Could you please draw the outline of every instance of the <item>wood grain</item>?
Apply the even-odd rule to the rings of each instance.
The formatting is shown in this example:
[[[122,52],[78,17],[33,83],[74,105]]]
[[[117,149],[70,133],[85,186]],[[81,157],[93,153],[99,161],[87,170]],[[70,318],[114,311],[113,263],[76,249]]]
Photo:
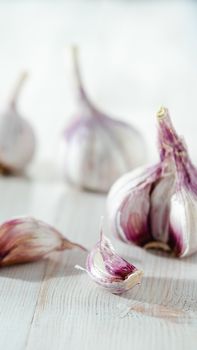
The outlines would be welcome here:
[[[147,345],[149,349],[196,349],[197,333],[197,256],[181,260],[171,258],[164,254],[154,254],[136,247],[128,246],[111,238],[120,254],[144,270],[145,274],[141,285],[134,288],[129,292],[121,296],[112,295],[95,285],[86,274],[73,268],[77,264],[84,266],[86,253],[75,250],[55,254],[48,260],[32,264],[2,269],[0,273],[0,327],[1,331],[0,344],[0,349],[14,350],[69,349],[110,349],[144,349]],[[79,192],[58,184],[36,184],[25,180],[11,179],[0,180],[0,188],[4,201],[0,215],[2,220],[6,219],[10,213],[14,216],[24,213],[34,215],[49,222],[57,227],[69,238],[84,244],[90,248],[98,239],[98,230],[100,217],[105,211],[105,196]],[[187,314],[177,314],[175,318],[165,315],[165,310],[158,314],[158,305],[173,311],[182,310]],[[17,198],[17,207],[12,199]],[[139,303],[132,309],[133,303]],[[156,313],[150,312],[153,307]],[[191,318],[187,317],[192,314]]]

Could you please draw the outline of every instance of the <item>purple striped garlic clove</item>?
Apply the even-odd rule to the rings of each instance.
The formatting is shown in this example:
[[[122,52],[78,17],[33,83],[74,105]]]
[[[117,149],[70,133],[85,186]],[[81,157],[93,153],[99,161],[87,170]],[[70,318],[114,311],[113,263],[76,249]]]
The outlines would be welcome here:
[[[120,294],[127,291],[136,285],[140,283],[143,275],[143,272],[119,256],[115,251],[109,239],[104,236],[102,232],[101,233],[100,240],[91,251],[88,255],[86,262],[86,270],[91,278],[98,284],[108,290],[114,294]]]
[[[160,163],[150,168],[139,169],[126,175],[118,180],[112,187],[108,197],[108,209],[112,230],[122,238],[127,241],[146,248],[157,248],[172,252],[174,255],[182,257],[190,255],[197,251],[197,170],[192,163],[189,157],[186,146],[182,138],[178,136],[173,126],[167,109],[162,107],[158,114],[158,131],[160,159]]]
[[[144,163],[145,155],[145,147],[144,142],[139,132],[134,128],[128,124],[118,120],[113,119],[95,107],[88,96],[84,87],[81,77],[78,59],[78,49],[74,46],[71,50],[71,58],[73,65],[73,74],[76,82],[75,87],[77,99],[76,104],[76,112],[71,121],[64,132],[62,143],[61,154],[60,159],[64,174],[67,179],[77,187],[89,190],[101,192],[106,192],[117,178],[131,169]]]
[[[10,220],[0,225],[0,267],[5,266],[23,263],[33,262],[46,257],[50,253],[56,251],[62,251],[67,249],[71,249],[77,247],[81,249],[86,250],[82,246],[76,243],[71,242],[62,235],[61,233],[51,226],[44,222],[31,217],[23,217]]]
[[[31,125],[18,113],[17,106],[18,97],[22,88],[23,84],[27,77],[27,73],[23,72],[20,77],[16,87],[9,104],[5,112],[0,114],[0,172],[7,174],[8,173],[17,173],[22,171],[32,159],[35,152],[35,137],[34,132]]]
[[[155,183],[160,178],[161,168],[159,164],[149,168],[140,168],[120,178],[112,187],[108,197],[108,206],[109,218],[112,230],[121,240],[143,246],[152,240],[152,235],[149,229],[149,213],[151,209],[150,197],[152,189]]]

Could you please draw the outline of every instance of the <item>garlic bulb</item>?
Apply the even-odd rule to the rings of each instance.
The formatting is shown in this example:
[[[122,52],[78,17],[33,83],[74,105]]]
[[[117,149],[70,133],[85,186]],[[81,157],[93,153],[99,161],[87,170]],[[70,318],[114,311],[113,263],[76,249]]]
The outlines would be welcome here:
[[[19,114],[17,110],[17,100],[22,86],[28,74],[23,73],[20,78],[17,84],[16,88],[8,106],[6,111],[0,114],[0,168],[3,173],[12,173],[19,172],[24,169],[31,160],[33,156],[35,149],[35,138],[34,133],[30,124],[24,119]]]
[[[86,271],[89,275],[96,283],[100,285],[114,294],[120,294],[130,289],[137,284],[139,284],[143,275],[143,271],[139,270],[133,265],[129,263],[118,255],[115,251],[110,241],[103,234],[101,229],[101,235],[100,240],[87,256],[86,265],[86,269],[81,268],[80,266],[75,266],[78,268]]]
[[[106,192],[116,179],[127,171],[143,163],[145,151],[144,143],[139,133],[129,125],[121,121],[112,119],[96,108],[89,99],[84,88],[81,78],[78,62],[78,51],[76,47],[71,49],[71,56],[76,85],[75,83],[75,87],[77,94],[77,110],[70,124],[66,129],[64,133],[63,144],[61,150],[61,162],[63,165],[65,175],[68,180],[78,187],[94,191]]]
[[[47,224],[39,220],[29,217],[20,217],[22,218],[13,219],[6,222],[0,225],[0,266],[5,266],[22,263],[33,262],[45,257],[50,253],[56,251],[61,251],[78,247],[81,249],[86,250],[80,244],[73,243],[68,240],[59,232],[54,228]]]
[[[160,248],[167,251],[171,251],[176,255],[182,257],[190,255],[197,251],[197,170],[191,162],[185,145],[183,139],[178,136],[171,122],[167,108],[162,108],[158,113],[158,130],[159,140],[160,162],[154,166],[141,168],[122,177],[113,185],[108,198],[108,210],[112,229],[119,237],[125,241],[133,243],[146,248]]]

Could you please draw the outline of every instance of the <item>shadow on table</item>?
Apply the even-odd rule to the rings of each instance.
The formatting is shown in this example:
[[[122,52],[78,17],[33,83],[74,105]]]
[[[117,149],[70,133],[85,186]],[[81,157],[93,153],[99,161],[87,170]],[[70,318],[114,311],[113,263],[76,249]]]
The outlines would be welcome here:
[[[193,306],[197,312],[197,297],[196,299],[197,291],[197,280],[185,280],[184,277],[180,278],[176,277],[172,278],[158,277],[148,277],[144,276],[142,280],[141,284],[136,286],[125,294],[121,295],[121,298],[129,300],[136,300],[151,303],[153,304],[162,303],[162,305],[180,305],[185,307]]]
[[[185,264],[186,263],[197,263],[197,253],[195,253],[187,257],[184,257],[182,258],[174,256],[170,253],[159,250],[153,249],[143,249],[144,252],[150,256],[155,257],[156,257],[160,258],[164,260],[166,259],[169,263],[170,259],[171,261],[175,261],[181,263],[181,262]]]
[[[76,275],[80,275],[82,272],[75,268],[75,265],[85,266],[86,254],[88,253],[84,252],[75,250],[66,251],[59,253],[53,253],[47,258],[43,260],[37,262],[18,265],[6,267],[0,269],[0,280],[6,278],[18,280],[22,280],[30,282],[37,282],[50,279],[56,279],[70,277]]]
[[[184,277],[180,278],[176,276],[174,278],[154,277],[147,277],[145,276],[142,281],[141,285],[137,285],[131,290],[119,297],[118,309],[117,313],[121,318],[128,315],[137,317],[144,316],[152,317],[178,323],[197,324],[197,280],[189,280],[185,281]]]

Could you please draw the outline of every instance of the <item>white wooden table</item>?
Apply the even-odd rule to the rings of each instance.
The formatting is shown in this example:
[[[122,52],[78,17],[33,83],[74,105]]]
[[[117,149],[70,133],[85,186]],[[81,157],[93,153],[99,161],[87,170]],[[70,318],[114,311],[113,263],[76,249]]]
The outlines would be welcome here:
[[[126,294],[121,296],[112,295],[94,284],[85,273],[75,269],[75,263],[84,266],[86,254],[76,250],[56,254],[49,260],[21,266],[5,268],[0,271],[0,349],[12,350],[75,349],[132,349],[142,350],[146,346],[150,349],[196,349],[197,333],[197,255],[180,261],[172,258],[152,254],[136,247],[129,247],[122,243],[114,241],[116,248],[121,255],[143,269],[145,274],[141,285],[134,288]],[[85,244],[89,249],[98,239],[99,218],[105,211],[105,196],[88,193],[81,193],[54,183],[35,183],[27,180],[13,179],[0,179],[1,207],[0,216],[1,220],[20,213],[30,214],[42,219],[54,225],[70,239]],[[133,301],[144,302],[150,305],[157,304],[166,306],[171,309],[191,311],[196,313],[192,320],[167,317],[152,317],[144,310],[137,312],[121,313]]]
[[[70,239],[91,248],[97,240],[100,217],[105,213],[105,196],[79,192],[66,186],[58,176],[56,157],[60,133],[73,106],[67,84],[65,46],[69,42],[78,42],[82,47],[82,61],[85,82],[92,97],[102,108],[135,124],[144,133],[149,150],[149,160],[156,160],[154,114],[161,104],[167,105],[172,112],[173,119],[179,131],[184,134],[195,162],[197,163],[196,140],[197,120],[196,113],[197,73],[196,68],[197,52],[196,29],[197,25],[196,16],[197,7],[195,2],[131,1],[5,1],[1,0],[0,5],[0,91],[1,101],[6,100],[11,85],[21,68],[29,68],[31,75],[20,101],[20,109],[31,121],[36,131],[39,142],[37,156],[30,170],[30,179],[0,178],[0,222],[17,215],[30,215],[42,219],[58,228]],[[0,270],[0,350],[93,350],[146,349],[161,350],[197,350],[197,255],[183,260],[179,260],[160,255],[154,255],[139,248],[129,246],[112,239],[119,253],[128,260],[144,270],[144,277],[141,285],[134,288],[127,294],[120,296],[112,295],[93,284],[86,274],[74,268],[75,264],[84,266],[86,255],[76,250],[55,254],[50,260]],[[192,314],[192,320],[186,317],[151,317],[146,309],[138,306],[138,312],[123,312],[133,301],[142,302],[144,306],[163,305],[173,310],[186,310],[188,315]],[[106,233],[111,236],[106,224]]]

